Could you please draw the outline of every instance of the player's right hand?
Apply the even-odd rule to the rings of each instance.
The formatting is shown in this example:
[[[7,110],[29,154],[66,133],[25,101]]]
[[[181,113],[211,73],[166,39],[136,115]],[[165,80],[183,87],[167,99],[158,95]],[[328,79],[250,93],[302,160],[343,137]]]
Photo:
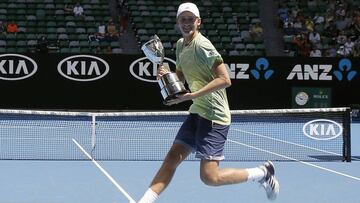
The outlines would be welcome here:
[[[157,81],[159,79],[165,74],[170,72],[169,69],[162,65],[160,66],[159,67],[157,71]]]

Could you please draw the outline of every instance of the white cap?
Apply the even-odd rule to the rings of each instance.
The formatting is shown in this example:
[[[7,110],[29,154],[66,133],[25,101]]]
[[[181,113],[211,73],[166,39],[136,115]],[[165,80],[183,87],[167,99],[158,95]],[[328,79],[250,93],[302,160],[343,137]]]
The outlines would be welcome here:
[[[187,2],[189,3],[182,3],[179,7],[177,13],[177,17],[182,13],[185,11],[188,11],[194,14],[196,17],[200,18],[200,13],[198,7],[193,3]]]

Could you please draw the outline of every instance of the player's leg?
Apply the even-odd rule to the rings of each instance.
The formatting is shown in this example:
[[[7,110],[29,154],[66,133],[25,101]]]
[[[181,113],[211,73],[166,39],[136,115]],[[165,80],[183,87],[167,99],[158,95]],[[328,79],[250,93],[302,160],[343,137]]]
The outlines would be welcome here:
[[[213,160],[201,160],[200,171],[201,180],[208,185],[216,186],[232,184],[240,183],[248,181],[263,181],[267,174],[266,168],[263,165],[258,167],[252,168],[243,169],[237,168],[225,168],[221,169],[219,166],[219,161]]]
[[[145,193],[139,202],[140,203],[153,203],[158,197],[161,192],[163,192],[170,182],[175,172],[178,165],[190,154],[193,149],[195,142],[194,137],[194,132],[196,128],[196,125],[194,121],[194,117],[191,113],[185,121],[181,127],[178,133],[172,146],[164,160],[161,166],[150,185],[149,189]]]
[[[255,181],[260,183],[264,188],[269,199],[272,200],[276,199],[279,192],[279,184],[275,176],[275,170],[272,162],[268,161],[259,167],[243,169],[233,168],[227,168],[219,169],[219,161],[211,160],[202,160],[200,167],[200,173],[201,179],[205,184],[213,186],[218,186],[232,184],[241,183],[247,181]]]
[[[272,162],[267,162],[258,167],[242,169],[236,168],[226,168],[220,169],[219,163],[224,157],[224,148],[229,130],[229,126],[217,124],[202,118],[199,118],[198,128],[196,135],[196,157],[201,159],[200,172],[201,179],[205,184],[215,186],[234,184],[249,181],[253,181],[260,182],[264,187],[270,200],[275,198],[279,190],[278,183],[274,175],[275,171]]]
[[[201,159],[200,170],[200,176],[202,181],[207,185],[216,186],[239,183],[247,181],[249,175],[247,171],[244,169],[228,168],[220,169],[219,166],[219,161],[215,160],[207,160],[203,159],[202,161]],[[261,169],[260,172],[262,172],[262,176],[264,177],[264,173]]]
[[[162,164],[162,165],[153,179],[148,189],[140,200],[139,203],[151,203],[155,202],[158,198],[161,192],[163,192],[167,186],[168,186],[172,178],[175,173],[177,166],[188,156],[191,151],[191,150],[183,145],[175,142],[169,151]]]
[[[196,124],[196,118],[194,114],[190,114],[184,122],[178,132],[172,146],[164,160],[162,165],[158,172],[154,178],[151,184],[151,189],[159,195],[167,186],[171,180],[175,172],[177,167],[191,152],[195,146],[195,133],[197,125]]]
[[[167,186],[170,182],[175,172],[178,165],[189,155],[191,151],[183,145],[182,144],[174,143],[163,162],[162,165],[151,183],[151,189],[158,194],[160,194]]]
[[[196,157],[201,159],[200,170],[200,176],[202,181],[206,184],[215,186],[231,184],[240,183],[248,180],[249,175],[249,171],[242,169],[231,168],[219,169],[219,161],[224,159],[224,147],[226,142],[227,136],[230,126],[214,123],[206,119],[199,117],[198,120],[198,128],[196,134]],[[259,174],[260,178],[263,178],[265,175],[264,171],[260,169],[256,170]]]

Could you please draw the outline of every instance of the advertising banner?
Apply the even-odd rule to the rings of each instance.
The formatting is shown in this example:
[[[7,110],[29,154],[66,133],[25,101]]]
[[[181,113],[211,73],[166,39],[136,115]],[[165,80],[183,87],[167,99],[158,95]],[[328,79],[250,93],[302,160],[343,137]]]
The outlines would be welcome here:
[[[170,107],[163,105],[159,87],[156,78],[156,72],[157,66],[151,62],[143,55],[76,55],[54,54],[29,54],[23,55],[10,53],[0,55],[0,77],[1,97],[0,108],[23,109],[115,110],[186,110],[192,101]],[[232,86],[227,89],[231,109],[246,109],[295,108],[323,106],[331,107],[348,106],[360,104],[360,64],[359,59],[341,58],[301,58],[279,57],[224,57],[224,61],[232,80]],[[313,99],[306,105],[297,104],[295,98],[302,88]],[[175,70],[175,56],[167,56],[164,62],[171,70]]]

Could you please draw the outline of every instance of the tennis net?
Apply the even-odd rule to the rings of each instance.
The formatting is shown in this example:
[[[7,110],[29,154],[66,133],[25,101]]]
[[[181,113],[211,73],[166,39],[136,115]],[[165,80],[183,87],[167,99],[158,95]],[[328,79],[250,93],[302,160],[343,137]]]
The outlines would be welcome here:
[[[82,146],[95,160],[123,160],[128,161],[147,160],[151,161],[162,160],[170,147],[177,132],[188,113],[183,111],[171,112],[78,112],[56,111],[10,110],[0,110],[0,159],[13,160],[87,160],[88,158],[80,151],[75,142]],[[316,109],[284,109],[262,110],[250,110],[232,111],[232,121],[225,149],[225,160],[232,161],[262,161],[266,160],[291,161],[351,161],[350,132],[350,125],[351,121],[349,108],[318,108]],[[186,160],[195,160],[193,154]]]

